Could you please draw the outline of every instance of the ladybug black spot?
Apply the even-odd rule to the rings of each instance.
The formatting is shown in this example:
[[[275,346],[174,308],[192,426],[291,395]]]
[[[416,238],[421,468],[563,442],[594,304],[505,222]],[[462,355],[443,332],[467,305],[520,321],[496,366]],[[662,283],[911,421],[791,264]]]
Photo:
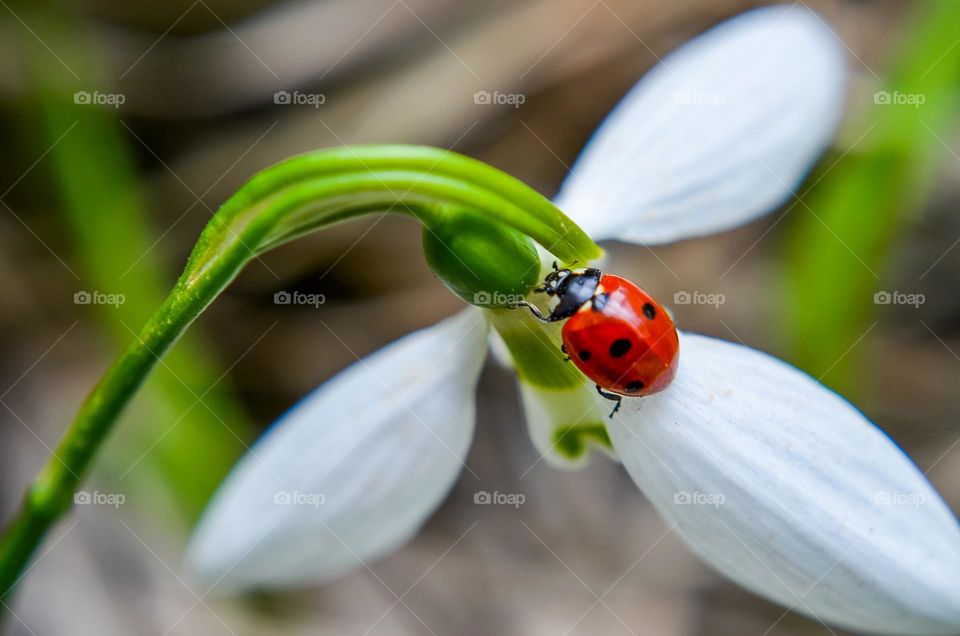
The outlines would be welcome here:
[[[645,385],[642,381],[632,381],[626,385],[626,391],[631,393],[639,391],[643,389]]]
[[[651,320],[655,319],[657,314],[654,306],[650,303],[645,303],[642,308],[644,314],[647,318]]]
[[[609,351],[610,356],[614,358],[619,358],[626,354],[632,348],[632,343],[627,339],[616,339],[610,346]]]
[[[579,352],[579,358],[583,361],[588,361],[591,357],[591,352],[588,350],[583,350]]]

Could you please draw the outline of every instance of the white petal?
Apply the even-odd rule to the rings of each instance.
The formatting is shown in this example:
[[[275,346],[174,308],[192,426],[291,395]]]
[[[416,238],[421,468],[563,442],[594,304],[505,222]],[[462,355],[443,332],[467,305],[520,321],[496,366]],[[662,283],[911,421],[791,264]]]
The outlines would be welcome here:
[[[722,573],[760,595],[822,621],[864,631],[911,634],[960,633],[960,531],[956,519],[918,469],[889,438],[846,401],[786,363],[752,349],[701,336],[685,334],[681,342],[681,363],[676,381],[662,394],[624,402],[624,413],[609,426],[614,446],[633,479],[696,553]]]
[[[733,228],[769,211],[788,197],[830,140],[841,116],[845,79],[844,58],[837,38],[816,13],[796,5],[753,10],[723,23],[664,58],[618,105],[590,141],[558,195],[557,204],[595,239],[615,239],[647,244],[673,241]]]
[[[219,592],[329,580],[394,550],[410,539],[450,490],[462,468],[474,432],[475,386],[486,352],[487,328],[480,311],[471,308],[433,327],[411,334],[349,367],[306,398],[276,424],[230,474],[203,518],[188,548],[188,566]]]

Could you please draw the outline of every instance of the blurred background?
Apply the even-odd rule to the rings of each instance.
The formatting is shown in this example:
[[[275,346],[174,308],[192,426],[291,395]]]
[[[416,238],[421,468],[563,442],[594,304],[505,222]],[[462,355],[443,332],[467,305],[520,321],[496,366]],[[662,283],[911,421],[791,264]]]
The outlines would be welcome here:
[[[552,196],[591,132],[629,87],[665,53],[726,17],[761,3],[738,0],[281,0],[45,3],[4,0],[0,11],[0,518],[7,520],[89,388],[169,290],[197,236],[219,204],[256,171],[292,154],[347,142],[407,142],[443,146],[483,159]],[[373,216],[292,243],[253,262],[157,369],[113,435],[86,487],[92,503],[77,506],[41,550],[14,603],[13,634],[527,634],[788,635],[842,633],[754,598],[708,570],[672,535],[618,465],[598,456],[583,472],[558,472],[539,459],[526,434],[511,372],[489,362],[479,389],[478,431],[465,474],[444,505],[406,549],[332,585],[239,601],[223,600],[182,577],[179,561],[190,527],[226,471],[263,428],[305,393],[367,352],[456,311],[461,304],[436,281],[419,256],[420,230],[410,219]],[[951,0],[810,1],[836,29],[847,50],[852,78],[844,129],[797,198],[764,219],[725,234],[652,249],[612,244],[610,268],[629,276],[671,306],[681,327],[752,345],[787,359],[850,398],[904,447],[956,511],[960,501],[960,293],[960,144],[955,94],[960,74],[960,4]],[[478,489],[525,494],[521,508],[473,505]],[[324,294],[320,307],[273,304],[278,290]],[[521,105],[474,99],[479,91],[522,95]],[[683,304],[679,290],[712,295],[716,303]],[[904,103],[876,95],[914,95]]]

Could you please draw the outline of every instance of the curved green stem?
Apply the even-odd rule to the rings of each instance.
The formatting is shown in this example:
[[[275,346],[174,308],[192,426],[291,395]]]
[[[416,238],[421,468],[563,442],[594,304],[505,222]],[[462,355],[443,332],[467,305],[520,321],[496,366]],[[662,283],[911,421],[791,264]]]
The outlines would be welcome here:
[[[4,599],[14,588],[33,552],[53,523],[68,510],[80,481],[116,419],[142,383],[160,356],[199,314],[204,306],[187,302],[175,293],[170,296],[144,327],[135,342],[131,343],[107,371],[83,403],[72,424],[38,476],[27,492],[17,517],[11,525],[0,544],[0,600]]]
[[[51,526],[69,509],[77,488],[118,416],[162,355],[253,257],[296,237],[338,221],[376,211],[393,211],[411,215],[423,221],[433,221],[459,206],[476,210],[529,236],[562,261],[587,261],[599,257],[602,251],[553,204],[521,182],[485,164],[451,152],[427,147],[387,145],[328,149],[292,158],[258,174],[223,205],[202,233],[174,290],[89,394],[51,458],[28,491],[20,511],[0,542],[0,601],[16,586],[29,559]]]

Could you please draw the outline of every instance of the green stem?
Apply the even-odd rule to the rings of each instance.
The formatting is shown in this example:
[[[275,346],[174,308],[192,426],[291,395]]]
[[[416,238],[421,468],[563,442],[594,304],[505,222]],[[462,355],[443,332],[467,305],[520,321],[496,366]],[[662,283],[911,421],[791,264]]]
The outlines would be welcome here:
[[[119,415],[159,359],[254,256],[312,230],[359,215],[384,210],[402,212],[427,222],[449,212],[452,205],[473,209],[526,234],[564,262],[599,258],[601,250],[549,201],[519,181],[483,163],[440,149],[408,146],[369,146],[324,150],[295,157],[259,173],[223,205],[204,230],[174,290],[88,396],[55,451],[27,493],[21,509],[0,542],[0,601],[14,589],[32,555],[52,525],[68,510],[78,486]]]
[[[82,289],[123,295],[125,303],[93,312],[98,325],[111,339],[114,350],[123,350],[130,338],[129,326],[141,326],[164,300],[169,282],[168,265],[151,246],[154,242],[127,132],[116,109],[74,103],[77,89],[109,88],[100,74],[102,52],[82,16],[59,1],[26,5],[19,14],[32,29],[19,31],[23,72],[30,85],[30,98],[21,105],[23,141],[38,156],[48,157],[37,166],[37,174],[46,169],[48,178],[33,196],[46,201],[48,190],[53,194],[82,277]],[[131,464],[107,467],[122,478],[128,499],[142,499],[136,493],[161,493],[174,507],[164,506],[153,500],[149,509],[156,519],[170,523],[194,521],[218,484],[254,433],[252,423],[234,399],[228,382],[217,381],[216,357],[198,332],[182,339],[164,362],[166,373],[157,373],[143,389],[139,426],[115,447],[119,456],[127,448],[151,446],[136,471],[125,471]],[[44,47],[59,51],[70,51],[70,67],[84,80],[80,83],[54,61]],[[203,390],[203,408],[195,408],[199,387],[210,387]],[[176,427],[170,424],[172,417],[178,417]]]
[[[69,509],[75,491],[92,460],[122,410],[145,379],[160,357],[202,310],[202,306],[181,303],[174,293],[145,325],[135,342],[131,343],[109,369],[83,403],[73,423],[27,493],[19,512],[0,544],[0,599],[5,598],[18,582],[22,572],[35,549],[54,522]]]

